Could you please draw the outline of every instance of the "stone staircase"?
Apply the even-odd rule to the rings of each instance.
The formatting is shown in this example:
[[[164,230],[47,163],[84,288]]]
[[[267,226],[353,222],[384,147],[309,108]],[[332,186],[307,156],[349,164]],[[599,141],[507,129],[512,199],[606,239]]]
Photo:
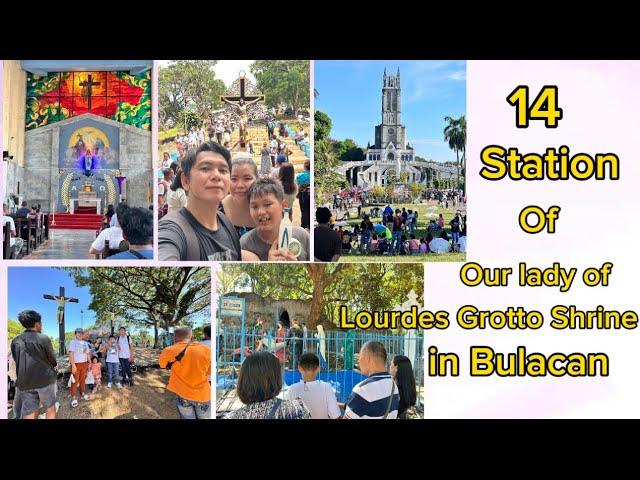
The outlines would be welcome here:
[[[264,143],[269,144],[269,141],[266,126],[249,126],[247,136],[253,145],[254,149],[253,158],[259,169],[261,158],[260,152]],[[304,171],[304,162],[309,159],[300,148],[295,143],[293,137],[286,137],[279,140],[286,142],[288,147],[293,153],[289,157],[289,161],[294,167],[296,174]],[[231,136],[231,146],[239,141],[239,129],[236,129]],[[237,146],[234,153],[238,148]]]

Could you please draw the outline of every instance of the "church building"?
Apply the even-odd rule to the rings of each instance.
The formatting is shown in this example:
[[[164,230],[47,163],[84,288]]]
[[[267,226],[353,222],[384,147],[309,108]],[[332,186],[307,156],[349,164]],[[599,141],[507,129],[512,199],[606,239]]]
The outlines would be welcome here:
[[[34,60],[20,61],[10,60],[2,63],[3,97],[3,201],[7,203],[10,213],[25,200],[29,206],[40,205],[43,212],[57,214],[54,228],[89,229],[101,226],[101,217],[109,204],[115,205],[124,198],[130,206],[147,207],[151,204],[153,187],[151,129],[152,60],[109,61],[105,60],[78,61]],[[73,217],[78,212],[93,214],[93,216]]]

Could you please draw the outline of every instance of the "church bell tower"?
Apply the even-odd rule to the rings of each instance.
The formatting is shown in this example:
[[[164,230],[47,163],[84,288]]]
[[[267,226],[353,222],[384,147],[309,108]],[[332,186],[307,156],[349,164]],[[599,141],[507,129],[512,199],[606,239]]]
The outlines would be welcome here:
[[[382,123],[376,127],[376,148],[383,149],[391,142],[398,149],[402,149],[406,148],[405,141],[404,128],[401,124],[401,99],[400,72],[398,67],[397,75],[388,75],[385,68],[383,75],[382,98],[381,111]]]

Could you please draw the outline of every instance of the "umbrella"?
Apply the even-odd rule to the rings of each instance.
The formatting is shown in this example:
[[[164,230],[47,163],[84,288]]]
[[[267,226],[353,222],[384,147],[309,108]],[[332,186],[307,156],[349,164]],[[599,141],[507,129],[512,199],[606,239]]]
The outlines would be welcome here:
[[[387,229],[387,227],[381,224],[375,224],[374,227],[376,234],[384,234]]]

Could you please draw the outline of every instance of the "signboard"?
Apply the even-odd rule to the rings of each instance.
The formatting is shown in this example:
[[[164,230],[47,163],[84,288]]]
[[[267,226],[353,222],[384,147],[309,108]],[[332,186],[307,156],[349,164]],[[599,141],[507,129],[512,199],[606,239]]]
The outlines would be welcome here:
[[[221,316],[230,316],[241,317],[243,316],[244,306],[245,299],[236,297],[223,297],[221,300]]]

